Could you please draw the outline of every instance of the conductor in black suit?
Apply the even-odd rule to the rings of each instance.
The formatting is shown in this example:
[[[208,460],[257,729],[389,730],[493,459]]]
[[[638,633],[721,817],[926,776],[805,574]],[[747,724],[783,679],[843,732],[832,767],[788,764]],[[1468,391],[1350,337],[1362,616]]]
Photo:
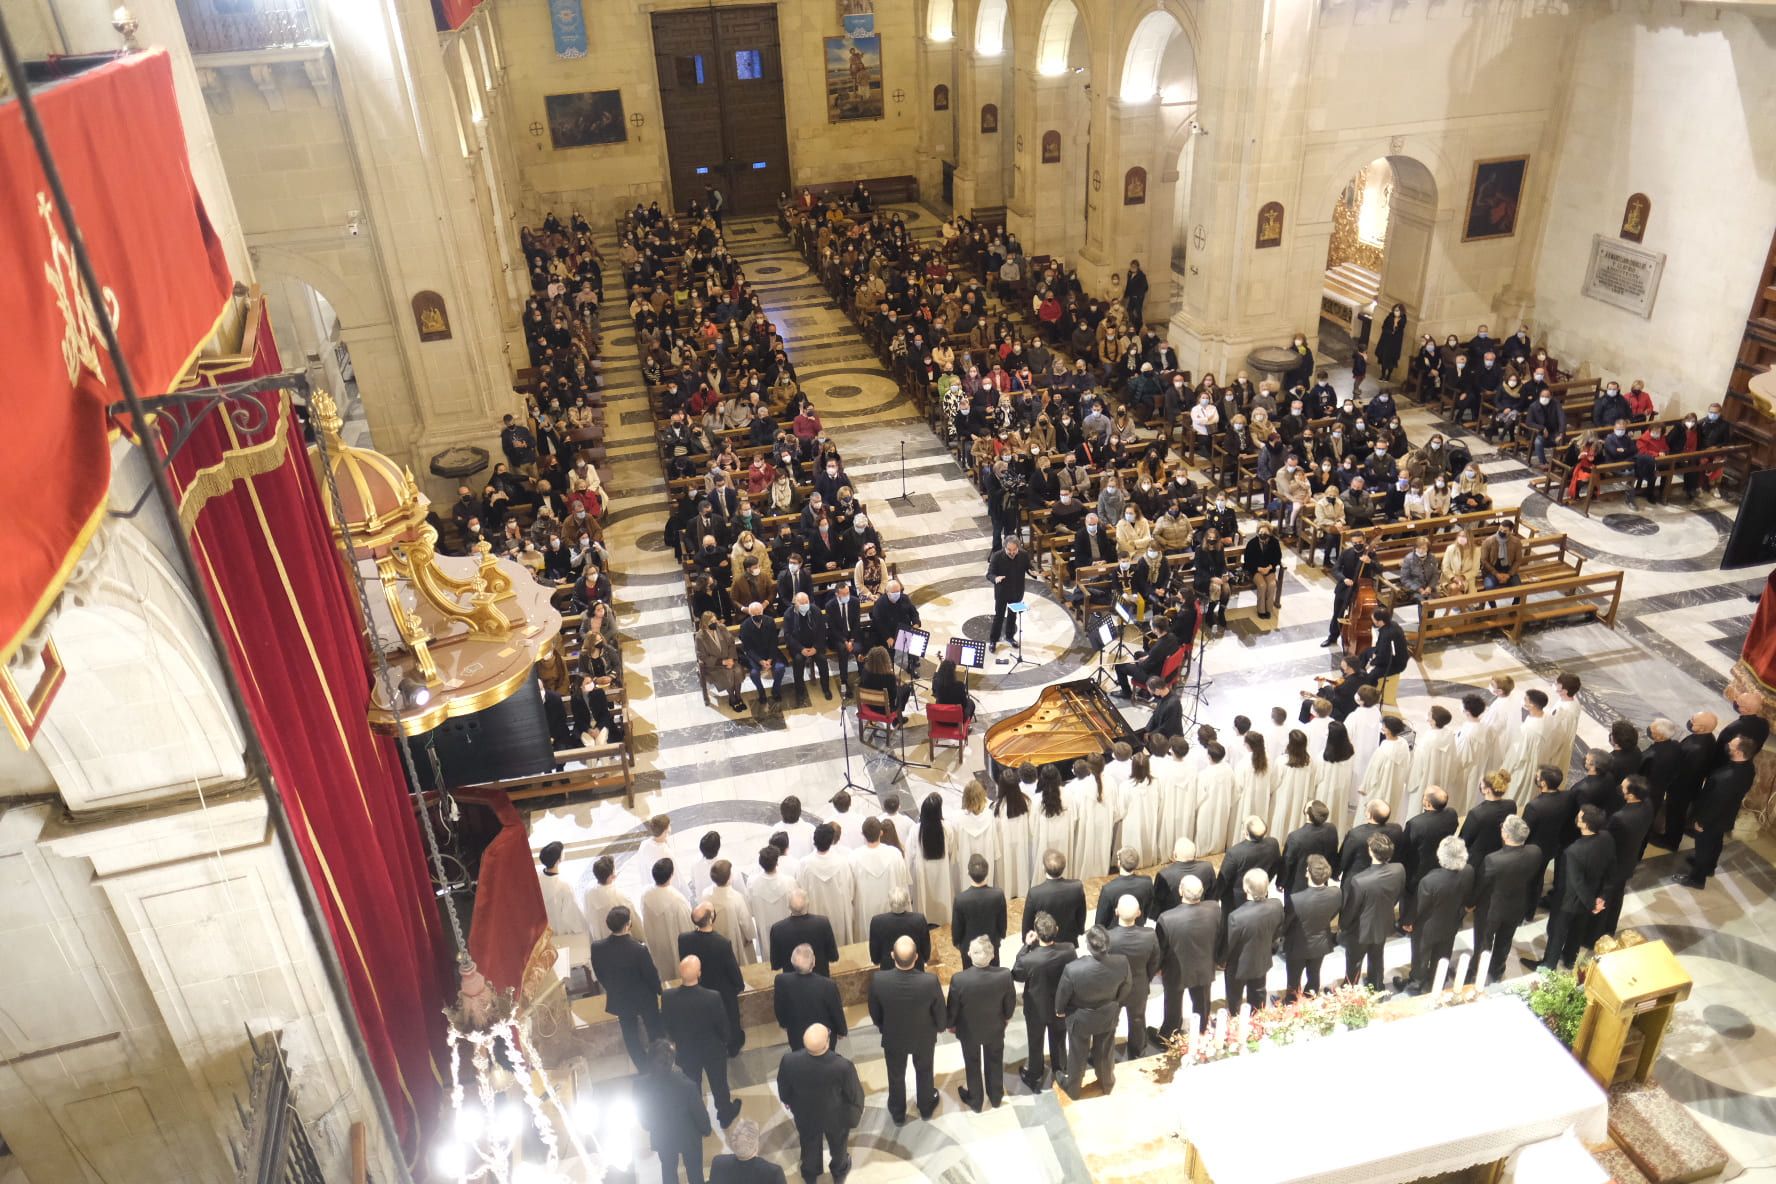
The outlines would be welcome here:
[[[1262,1008],[1267,1001],[1266,979],[1272,963],[1275,940],[1282,924],[1284,911],[1282,902],[1270,894],[1270,878],[1262,869],[1253,867],[1243,873],[1240,884],[1247,901],[1229,915],[1224,990],[1228,1008],[1238,1008],[1242,996],[1254,1011]]]
[[[792,1115],[800,1143],[800,1172],[804,1181],[814,1182],[823,1172],[823,1143],[834,1182],[842,1181],[852,1168],[847,1145],[849,1134],[860,1123],[865,1099],[854,1064],[830,1048],[830,1036],[825,1026],[816,1024],[805,1031],[802,1048],[789,1051],[780,1061],[777,1083],[779,1098]]]
[[[991,648],[996,652],[1002,635],[1008,643],[1016,644],[1017,614],[1010,611],[1009,605],[1024,601],[1026,578],[1031,570],[1029,554],[1023,550],[1015,534],[1005,539],[1003,547],[989,558],[988,577],[993,586],[995,607],[990,633]]]
[[[1287,996],[1293,998],[1305,991],[1316,993],[1320,991],[1320,970],[1324,958],[1335,946],[1331,925],[1340,908],[1340,890],[1330,883],[1331,861],[1327,856],[1315,852],[1303,861],[1304,887],[1287,893],[1283,936]]]
[[[1466,903],[1472,893],[1474,870],[1467,864],[1467,847],[1457,835],[1449,834],[1440,840],[1435,853],[1437,865],[1418,878],[1411,945],[1412,965],[1408,993],[1421,994],[1431,990],[1439,962],[1452,959],[1455,938],[1465,916]]]
[[[799,1048],[807,1028],[817,1023],[825,1025],[834,1039],[845,1036],[848,1030],[838,987],[830,978],[814,973],[815,959],[812,947],[803,944],[796,947],[791,956],[791,969],[777,975],[774,982],[773,999],[775,1018],[784,1030],[789,1048]]]
[[[977,853],[970,856],[967,869],[971,885],[957,894],[952,907],[952,942],[960,950],[967,950],[976,938],[985,937],[991,944],[990,966],[999,966],[998,949],[1007,931],[1007,904],[1003,890],[985,884],[990,869],[985,857]]]
[[[1043,867],[1047,878],[1027,891],[1024,914],[1032,916],[1046,912],[1057,924],[1056,942],[1072,947],[1086,928],[1087,910],[1084,890],[1080,881],[1064,877],[1067,865],[1065,854],[1051,849],[1043,854]]]
[[[935,975],[915,968],[917,953],[913,939],[904,936],[896,940],[892,949],[892,969],[879,971],[871,977],[868,998],[869,1015],[881,1034],[888,1084],[887,1110],[896,1125],[906,1122],[906,1064],[911,1058],[915,1079],[915,1099],[921,1119],[930,1119],[939,1101],[934,1082],[934,1053],[938,1033],[948,1026],[942,989]]]
[[[1146,1013],[1152,978],[1160,971],[1161,960],[1156,931],[1147,921],[1141,903],[1130,892],[1118,898],[1115,911],[1116,925],[1107,929],[1110,952],[1127,960],[1130,975],[1129,988],[1123,1007],[1127,1022],[1126,1059],[1133,1060],[1143,1055],[1147,1035]]]
[[[770,964],[773,970],[781,971],[789,968],[791,955],[797,946],[806,944],[813,950],[815,961],[814,974],[830,977],[830,963],[839,958],[835,934],[827,917],[808,913],[809,904],[806,892],[798,888],[788,898],[789,916],[773,924],[769,932]]]
[[[1490,950],[1486,984],[1499,980],[1504,974],[1518,924],[1535,901],[1544,862],[1541,852],[1529,842],[1531,825],[1518,815],[1507,815],[1500,823],[1502,847],[1486,857],[1477,878],[1473,936],[1474,954],[1466,973],[1466,984],[1476,983],[1482,955]]]
[[[1155,930],[1160,949],[1163,1002],[1162,1037],[1169,1038],[1183,1026],[1183,997],[1188,992],[1198,1029],[1206,1030],[1209,1005],[1209,992],[1216,968],[1216,949],[1222,915],[1216,901],[1204,898],[1204,885],[1193,873],[1180,882],[1181,903],[1159,915]]]
[[[966,1086],[959,1092],[962,1102],[978,1113],[984,1100],[995,1109],[1002,1103],[1005,1031],[1018,1003],[1011,970],[996,965],[997,943],[984,935],[974,937],[964,949],[970,964],[951,979],[947,1003],[948,1027],[957,1037],[963,1052]]]
[[[1068,1051],[1063,1073],[1058,1067],[1055,1082],[1071,1096],[1078,1097],[1088,1059],[1101,1086],[1106,1094],[1114,1088],[1114,1038],[1116,1024],[1129,990],[1130,971],[1126,959],[1109,951],[1109,936],[1102,927],[1094,926],[1084,936],[1089,957],[1075,959],[1064,968],[1056,992],[1054,1008],[1056,1015],[1065,1020]]]
[[[1329,822],[1329,808],[1318,799],[1308,802],[1305,812],[1306,822],[1288,835],[1283,847],[1283,863],[1279,883],[1286,894],[1285,907],[1292,908],[1293,895],[1308,887],[1307,859],[1316,854],[1325,858],[1329,866],[1339,856],[1337,827]]]
[[[1460,823],[1456,813],[1448,808],[1448,796],[1441,787],[1431,786],[1426,789],[1421,798],[1422,811],[1407,821],[1404,828],[1405,843],[1399,852],[1407,873],[1405,893],[1402,899],[1400,922],[1410,928],[1416,913],[1416,893],[1421,880],[1438,866],[1438,852],[1443,839],[1456,834]]]
[[[910,896],[906,888],[896,887],[890,891],[888,899],[889,911],[874,916],[869,923],[868,942],[870,959],[884,972],[893,967],[893,952],[900,938],[904,937],[911,941],[916,953],[915,969],[923,972],[931,950],[928,922],[924,914],[910,910]]]
[[[740,1104],[730,1097],[727,1076],[727,1061],[730,1038],[728,1015],[721,996],[709,988],[700,985],[701,967],[695,955],[683,957],[679,964],[680,985],[664,992],[662,1012],[667,1035],[675,1047],[678,1067],[696,1084],[706,1079],[720,1125],[726,1128],[740,1112]]]
[[[1570,968],[1575,964],[1578,953],[1588,942],[1593,920],[1605,907],[1604,890],[1613,865],[1614,847],[1609,837],[1601,833],[1606,820],[1603,809],[1595,804],[1582,806],[1575,817],[1580,836],[1561,853],[1556,880],[1556,896],[1548,924],[1548,943],[1542,960],[1525,958],[1519,960],[1528,969],[1534,970],[1545,964]]]
[[[1367,960],[1367,982],[1373,989],[1382,990],[1385,958],[1385,943],[1394,932],[1396,907],[1404,890],[1406,869],[1393,861],[1394,847],[1392,839],[1384,833],[1375,833],[1367,840],[1366,851],[1369,865],[1344,879],[1340,911],[1341,939],[1346,949],[1346,981],[1355,985]]]
[[[681,1161],[688,1181],[703,1180],[703,1138],[712,1131],[698,1084],[674,1063],[674,1047],[668,1040],[658,1040],[648,1049],[648,1065],[634,1086],[639,1120],[660,1160],[664,1179],[676,1182]]]
[[[1024,983],[1023,1006],[1029,1052],[1025,1067],[1019,1076],[1032,1091],[1041,1091],[1046,1073],[1045,1046],[1059,1073],[1065,1063],[1065,1025],[1057,1015],[1054,1003],[1059,980],[1066,965],[1076,958],[1074,945],[1058,943],[1058,927],[1051,914],[1039,910],[1012,969],[1014,980]]]
[[[648,1044],[665,1036],[659,1006],[661,983],[651,956],[644,945],[630,935],[632,920],[630,910],[624,906],[615,906],[606,913],[605,922],[611,936],[590,945],[590,960],[594,976],[604,991],[607,1011],[617,1017],[628,1056],[639,1071],[648,1067]]]
[[[1142,923],[1155,917],[1153,910],[1154,886],[1152,879],[1134,874],[1139,864],[1139,852],[1131,847],[1123,847],[1116,852],[1116,864],[1122,873],[1104,884],[1100,891],[1096,912],[1095,923],[1108,929],[1116,923],[1118,906],[1123,896],[1133,896],[1138,906]]]
[[[784,1170],[769,1160],[759,1158],[760,1132],[758,1125],[749,1119],[739,1119],[725,1133],[731,1152],[715,1156],[711,1161],[708,1184],[787,1184]]]
[[[704,902],[692,910],[693,931],[678,935],[678,953],[680,958],[693,957],[700,959],[702,984],[721,996],[729,1021],[728,1056],[737,1056],[746,1039],[740,1024],[738,1001],[746,986],[732,944],[713,929],[715,913],[713,905]]]
[[[1198,879],[1202,897],[1212,900],[1217,899],[1215,868],[1208,860],[1197,858],[1195,842],[1187,837],[1180,837],[1175,841],[1172,861],[1160,869],[1154,876],[1154,891],[1151,915],[1156,919],[1182,902],[1181,885],[1185,876],[1194,876]]]

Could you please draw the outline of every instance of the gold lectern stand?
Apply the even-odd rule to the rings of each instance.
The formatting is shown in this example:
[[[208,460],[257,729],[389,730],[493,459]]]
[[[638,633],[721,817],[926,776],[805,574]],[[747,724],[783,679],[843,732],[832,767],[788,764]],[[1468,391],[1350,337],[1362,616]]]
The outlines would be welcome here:
[[[1593,960],[1585,984],[1588,1004],[1572,1051],[1604,1089],[1626,1081],[1647,1082],[1676,1004],[1689,997],[1693,982],[1663,941],[1655,941],[1614,950]]]

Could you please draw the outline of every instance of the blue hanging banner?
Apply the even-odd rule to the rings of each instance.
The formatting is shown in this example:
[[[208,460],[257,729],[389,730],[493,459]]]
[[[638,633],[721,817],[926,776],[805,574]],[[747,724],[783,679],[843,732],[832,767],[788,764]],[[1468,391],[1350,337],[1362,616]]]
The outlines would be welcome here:
[[[561,58],[568,59],[585,58],[589,48],[588,37],[581,0],[549,0],[556,55]]]

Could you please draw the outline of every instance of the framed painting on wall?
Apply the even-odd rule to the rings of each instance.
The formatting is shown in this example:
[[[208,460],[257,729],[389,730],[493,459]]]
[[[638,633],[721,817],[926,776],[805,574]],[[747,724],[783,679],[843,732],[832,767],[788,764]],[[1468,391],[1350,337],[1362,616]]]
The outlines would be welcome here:
[[[1049,130],[1044,133],[1041,143],[1041,163],[1046,164],[1058,163],[1061,158],[1061,134],[1056,130]]]
[[[1255,241],[1255,249],[1281,246],[1284,224],[1284,208],[1281,202],[1272,201],[1262,204],[1258,214]]]
[[[999,129],[999,112],[996,104],[988,103],[981,108],[980,119],[980,133],[985,134],[996,134]]]
[[[948,85],[939,83],[935,86],[933,92],[933,111],[947,111],[950,107],[950,89]]]
[[[1527,155],[1476,161],[1463,226],[1463,242],[1508,237],[1515,233],[1527,165]]]
[[[846,35],[854,37],[875,34],[874,0],[838,0],[839,15],[842,27]]]
[[[884,98],[882,86],[881,42],[879,36],[841,37],[824,37],[824,60],[828,118],[831,123],[884,118]]]
[[[627,127],[620,90],[545,95],[545,106],[552,145],[556,150],[624,142],[627,138]]]
[[[1123,201],[1125,206],[1145,204],[1147,195],[1147,170],[1140,166],[1134,166],[1128,170],[1125,176]]]

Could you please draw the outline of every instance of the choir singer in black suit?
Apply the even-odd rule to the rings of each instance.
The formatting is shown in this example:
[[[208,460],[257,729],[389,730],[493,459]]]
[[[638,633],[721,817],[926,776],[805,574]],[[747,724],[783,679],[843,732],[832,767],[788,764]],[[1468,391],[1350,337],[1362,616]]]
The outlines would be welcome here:
[[[1187,837],[1180,837],[1175,841],[1172,861],[1160,869],[1154,876],[1154,889],[1151,915],[1157,919],[1182,902],[1181,885],[1185,876],[1196,876],[1203,898],[1216,899],[1216,873],[1213,865],[1207,860],[1198,858],[1194,841]]]
[[[682,958],[679,964],[680,985],[666,991],[662,1003],[662,1013],[667,1034],[675,1048],[677,1065],[692,1082],[700,1084],[706,1078],[719,1124],[726,1128],[740,1112],[741,1104],[730,1097],[727,1076],[727,1062],[730,1039],[728,1016],[721,996],[709,988],[700,986],[701,968],[698,958],[693,955]]]
[[[1473,934],[1474,953],[1464,979],[1469,986],[1476,982],[1482,957],[1490,953],[1486,984],[1500,980],[1505,971],[1517,926],[1534,903],[1545,861],[1537,847],[1529,843],[1531,825],[1518,815],[1505,815],[1500,824],[1502,846],[1485,858],[1477,878]]]
[[[744,1042],[744,1033],[740,1021],[738,1000],[746,985],[732,944],[714,929],[715,907],[706,901],[692,911],[693,932],[679,934],[677,951],[681,959],[693,956],[699,960],[703,985],[719,994],[727,1011],[729,1026],[728,1056],[737,1056]]]
[[[1324,957],[1331,952],[1335,944],[1331,926],[1340,909],[1340,890],[1330,883],[1331,861],[1327,856],[1315,852],[1303,861],[1304,887],[1287,893],[1283,936],[1287,995],[1292,999],[1305,991],[1316,994],[1320,989],[1320,970]]]
[[[1042,1090],[1046,1074],[1045,1047],[1059,1074],[1065,1067],[1065,1024],[1056,1014],[1054,1003],[1060,977],[1065,968],[1077,956],[1074,945],[1057,942],[1058,925],[1048,912],[1037,912],[1012,969],[1014,980],[1024,983],[1023,1007],[1029,1053],[1020,1079],[1034,1092]]]
[[[1293,895],[1307,888],[1309,882],[1307,862],[1311,856],[1320,855],[1329,865],[1338,858],[1338,829],[1328,821],[1330,812],[1326,804],[1316,799],[1309,802],[1305,810],[1306,823],[1288,834],[1283,849],[1283,867],[1278,881],[1287,896],[1285,902],[1286,908],[1293,908]],[[1317,972],[1312,977],[1317,982]]]
[[[835,1040],[847,1034],[848,1028],[838,988],[830,978],[814,973],[815,959],[812,947],[804,943],[795,947],[790,959],[791,968],[777,975],[774,982],[773,999],[775,1018],[784,1030],[789,1048],[800,1048],[805,1030],[817,1023],[825,1025]]]
[[[988,964],[995,967],[999,965],[998,949],[1007,932],[1007,905],[1004,890],[985,884],[990,868],[984,856],[977,853],[970,856],[967,869],[971,885],[957,895],[952,906],[952,940],[958,949],[968,950],[975,939],[985,937],[990,943],[992,953]]]
[[[1198,1030],[1206,1030],[1209,1006],[1209,993],[1216,967],[1216,948],[1222,915],[1216,901],[1204,898],[1204,884],[1195,874],[1185,876],[1179,884],[1180,903],[1160,915],[1156,928],[1161,957],[1161,977],[1163,996],[1161,1036],[1167,1039],[1183,1027],[1183,996],[1188,993]]]
[[[1556,895],[1548,924],[1548,942],[1543,959],[1519,959],[1526,969],[1535,970],[1544,964],[1571,969],[1581,949],[1587,945],[1594,917],[1605,909],[1604,889],[1612,868],[1614,845],[1608,836],[1601,833],[1606,819],[1602,808],[1593,804],[1580,807],[1575,819],[1580,836],[1561,852],[1555,887]]]
[[[1124,896],[1132,896],[1136,901],[1142,921],[1150,919],[1155,915],[1153,911],[1154,883],[1147,877],[1134,874],[1139,864],[1139,852],[1131,847],[1123,847],[1116,852],[1116,862],[1121,874],[1101,887],[1096,913],[1095,923],[1109,930],[1117,920],[1119,903]]]
[[[629,934],[633,917],[626,906],[615,906],[607,912],[604,920],[611,936],[590,945],[590,960],[594,976],[605,993],[607,1011],[618,1018],[622,1036],[631,1061],[638,1070],[646,1070],[649,1063],[648,1044],[665,1036],[659,1009],[661,984],[658,972],[646,947]]]
[[[1043,854],[1043,866],[1047,879],[1029,889],[1025,902],[1025,914],[1032,916],[1046,912],[1057,924],[1057,941],[1068,946],[1073,946],[1086,927],[1087,908],[1083,886],[1079,880],[1066,878],[1067,859],[1063,853],[1051,849]]]
[[[1088,1060],[1095,1071],[1101,1088],[1108,1094],[1114,1087],[1114,1039],[1116,1023],[1129,990],[1130,971],[1126,959],[1109,951],[1109,936],[1102,927],[1094,926],[1084,936],[1089,957],[1072,960],[1064,969],[1055,994],[1054,1010],[1057,1017],[1065,1020],[1068,1052],[1063,1068],[1057,1068],[1056,1085],[1071,1096],[1078,1098]]]
[[[1412,963],[1408,994],[1422,994],[1432,989],[1438,963],[1452,958],[1455,937],[1465,916],[1466,903],[1471,894],[1474,871],[1469,867],[1467,846],[1452,832],[1440,840],[1434,853],[1438,865],[1420,876],[1417,886],[1411,942]]]
[[[868,999],[869,1016],[881,1034],[888,1084],[887,1112],[897,1125],[906,1122],[906,1061],[912,1060],[915,1080],[915,1101],[921,1118],[929,1120],[939,1102],[934,1082],[934,1054],[938,1033],[948,1026],[942,989],[935,974],[914,968],[918,955],[913,940],[904,936],[896,940],[892,949],[892,970],[878,970],[871,978]]]
[[[910,895],[906,887],[891,888],[888,898],[889,911],[871,917],[868,935],[868,944],[871,961],[884,971],[891,970],[894,951],[903,937],[913,943],[916,956],[915,969],[923,971],[931,951],[928,921],[924,914],[910,910]]]
[[[824,1025],[816,1024],[805,1031],[802,1048],[789,1051],[780,1061],[777,1083],[779,1098],[792,1115],[800,1143],[800,1170],[803,1181],[815,1181],[827,1167],[835,1182],[844,1180],[852,1166],[847,1146],[849,1135],[861,1120],[865,1098],[854,1064],[830,1048],[830,1036]]]
[[[711,1161],[708,1184],[787,1184],[783,1170],[771,1161],[759,1158],[760,1132],[758,1125],[749,1119],[739,1119],[728,1129],[726,1137],[731,1152],[715,1156]]]
[[[1152,978],[1159,972],[1161,961],[1156,931],[1146,921],[1142,906],[1132,893],[1119,896],[1115,911],[1116,925],[1107,929],[1110,952],[1127,960],[1130,974],[1129,988],[1123,1007],[1127,1022],[1125,1059],[1132,1060],[1143,1055],[1147,1035],[1146,1013]],[[1132,849],[1125,849],[1125,854],[1133,854]]]
[[[1340,911],[1340,937],[1346,949],[1346,981],[1355,985],[1367,961],[1367,983],[1375,989],[1382,990],[1384,978],[1385,944],[1394,932],[1396,907],[1404,890],[1405,870],[1401,864],[1393,862],[1394,846],[1392,839],[1384,832],[1370,835],[1366,848],[1368,866],[1344,878]]]
[[[996,1109],[1003,1100],[1004,1034],[1018,1003],[1011,970],[996,965],[997,944],[985,936],[977,936],[965,946],[969,964],[951,980],[947,1003],[948,1026],[962,1046],[966,1084],[959,1094],[963,1103],[978,1113],[984,1101]]]
[[[798,945],[807,944],[814,952],[816,974],[829,977],[830,963],[839,957],[836,938],[830,922],[826,917],[809,913],[809,900],[804,890],[797,888],[788,898],[789,916],[773,924],[769,932],[770,964],[773,970],[781,971],[790,967],[790,956]]]
[[[1228,917],[1224,992],[1228,1007],[1237,1009],[1242,997],[1256,1011],[1267,1002],[1266,979],[1272,962],[1275,940],[1283,921],[1283,904],[1270,894],[1270,878],[1264,870],[1254,867],[1244,872],[1241,881],[1246,901]]]

